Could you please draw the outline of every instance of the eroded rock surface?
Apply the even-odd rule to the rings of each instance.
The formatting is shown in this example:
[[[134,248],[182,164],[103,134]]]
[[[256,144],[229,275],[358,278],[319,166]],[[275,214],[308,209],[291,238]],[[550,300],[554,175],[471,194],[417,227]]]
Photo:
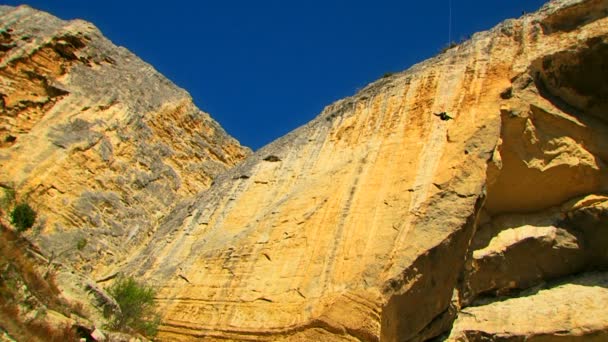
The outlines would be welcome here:
[[[608,304],[608,273],[591,273],[571,278],[565,282],[529,290],[518,297],[484,303],[463,309],[458,315],[447,341],[486,341],[490,340],[505,341],[608,341],[608,322],[606,312]]]
[[[608,267],[606,252],[608,241],[604,236],[607,231],[608,196],[590,195],[567,202],[560,207],[554,207],[538,213],[500,215],[479,227],[471,243],[469,259],[466,265],[467,271],[464,278],[465,288],[461,296],[469,302],[478,296],[487,294],[500,295],[527,288],[546,281],[592,269]]]
[[[177,203],[209,186],[217,175],[241,161],[250,152],[224,132],[222,128],[206,114],[195,107],[189,95],[124,48],[114,46],[92,24],[78,20],[67,22],[25,6],[17,7],[0,6],[0,186],[16,190],[17,201],[28,201],[40,214],[39,225],[34,237],[53,257],[70,259],[84,271],[99,277],[112,270],[148,239],[157,225]]]
[[[28,194],[47,218],[38,239],[48,251],[72,250],[84,236],[95,242],[71,253],[83,257],[70,260],[82,269],[92,268],[104,284],[120,271],[145,279],[159,289],[158,303],[163,316],[159,338],[167,341],[208,340],[362,341],[491,340],[551,340],[606,339],[605,269],[608,265],[608,118],[607,114],[608,0],[557,0],[522,18],[510,20],[408,70],[374,82],[354,96],[332,103],[315,119],[236,164],[248,153],[191,103],[189,97],[127,51],[110,45],[91,25],[78,21],[66,23],[28,8],[0,7],[5,33],[0,35],[2,111],[1,181],[15,185],[19,195]],[[31,25],[45,30],[28,31]]]
[[[533,14],[507,21],[438,56],[401,73],[376,81],[356,95],[328,106],[318,118],[257,152],[242,164],[221,176],[213,187],[179,210],[160,226],[151,244],[124,269],[159,285],[164,318],[160,336],[168,340],[206,339],[424,341],[448,332],[458,312],[477,299],[514,293],[570,274],[605,267],[606,240],[597,238],[605,232],[604,196],[608,185],[608,122],[604,108],[608,34],[605,1],[554,1]],[[442,120],[439,113],[446,112],[453,119]],[[500,338],[491,331],[483,338]],[[593,78],[593,87],[583,80]]]

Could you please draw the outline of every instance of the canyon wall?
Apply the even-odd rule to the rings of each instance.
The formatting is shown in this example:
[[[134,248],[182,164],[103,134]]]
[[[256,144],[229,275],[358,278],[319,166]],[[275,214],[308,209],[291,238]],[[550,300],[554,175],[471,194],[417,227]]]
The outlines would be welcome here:
[[[407,70],[374,82],[354,96],[329,105],[316,119],[264,148],[218,178],[215,184],[186,206],[174,211],[161,225],[148,246],[124,269],[160,286],[159,304],[165,314],[160,336],[167,340],[215,339],[244,340],[311,340],[422,341],[437,337],[457,340],[545,338],[606,339],[606,273],[599,273],[607,264],[608,117],[607,104],[608,19],[606,1],[553,1],[535,13],[502,24]],[[550,310],[552,318],[542,319]]]
[[[242,160],[250,151],[225,133],[217,123],[194,105],[188,93],[173,84],[153,68],[124,48],[115,46],[91,24],[80,20],[64,21],[26,6],[15,7],[0,6],[0,186],[8,193],[16,193],[16,201],[29,203],[40,213],[38,222],[30,236],[55,258],[69,259],[74,266],[97,277],[112,271],[134,251],[145,243],[158,224],[176,204],[208,187],[216,176]]]
[[[65,22],[30,8],[0,6],[0,106],[0,186],[15,190],[17,200],[32,202],[42,217],[33,231],[26,233],[50,259],[56,258],[96,279],[101,288],[120,272],[138,277],[159,289],[157,302],[163,317],[158,338],[164,341],[217,340],[351,341],[499,340],[503,341],[604,340],[608,339],[608,169],[608,0],[554,0],[535,13],[507,21],[405,71],[379,79],[351,97],[332,103],[314,120],[252,154],[225,133],[217,123],[194,106],[189,96],[124,48],[115,47],[90,24],[80,21]]]

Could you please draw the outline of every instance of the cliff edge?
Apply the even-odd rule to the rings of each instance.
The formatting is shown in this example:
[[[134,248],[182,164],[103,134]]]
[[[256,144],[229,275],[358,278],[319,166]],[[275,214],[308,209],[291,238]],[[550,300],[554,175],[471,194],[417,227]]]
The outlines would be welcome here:
[[[160,336],[167,340],[217,339],[240,340],[308,340],[425,341],[436,337],[451,340],[509,340],[559,338],[574,340],[605,339],[608,333],[606,275],[607,256],[608,124],[608,34],[607,1],[552,1],[538,11],[504,23],[405,71],[376,81],[357,94],[330,105],[314,120],[257,152],[219,178],[213,186],[161,224],[150,245],[124,269],[159,285],[164,318]]]
[[[331,104],[314,120],[252,154],[225,133],[208,115],[195,108],[188,95],[124,49],[113,46],[91,25],[81,21],[65,22],[27,7],[0,7],[0,91],[2,95],[0,123],[0,184],[36,205],[44,219],[29,236],[49,255],[61,259],[81,272],[90,272],[102,287],[120,272],[144,279],[159,290],[157,301],[163,316],[158,339],[165,341],[214,340],[353,341],[554,341],[605,341],[608,335],[608,0],[553,0],[536,12],[505,22],[403,72],[377,80],[353,96]]]
[[[81,271],[100,277],[113,270],[140,246],[144,245],[156,227],[176,204],[208,187],[216,176],[238,163],[251,152],[231,137],[207,114],[195,107],[188,93],[176,86],[150,66],[124,48],[115,46],[91,24],[80,20],[65,21],[26,6],[14,7],[0,6],[0,185],[5,191],[16,195],[16,201],[30,203],[41,215],[30,236],[55,258],[68,260]]]

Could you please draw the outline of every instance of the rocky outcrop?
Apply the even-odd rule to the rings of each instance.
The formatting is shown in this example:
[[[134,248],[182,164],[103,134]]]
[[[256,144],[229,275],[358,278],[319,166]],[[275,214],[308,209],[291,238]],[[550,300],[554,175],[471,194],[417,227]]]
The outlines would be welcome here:
[[[159,289],[158,304],[163,315],[160,340],[407,341],[559,340],[606,339],[608,243],[608,65],[608,2],[604,0],[554,0],[535,13],[506,22],[403,72],[380,79],[353,96],[329,105],[317,118],[234,165],[248,153],[192,104],[188,96],[131,54],[110,44],[89,24],[77,21],[67,23],[28,8],[0,7],[4,29],[1,39],[2,140],[0,181],[14,187],[21,198],[29,197],[47,218],[38,235],[31,234],[51,256],[64,255],[83,271],[91,269],[103,285],[121,271],[145,279]],[[74,274],[72,292],[84,291],[103,297],[101,286]]]
[[[79,338],[78,328],[88,329],[94,325],[86,319],[83,307],[78,302],[68,302],[57,286],[55,279],[55,269],[41,255],[39,250],[33,245],[14,231],[6,227],[4,221],[0,219],[0,341],[71,341]],[[86,337],[87,333],[83,333],[81,337]]]
[[[528,317],[541,318],[543,310],[534,312],[536,302],[550,303],[552,297],[575,290],[576,279],[529,296],[520,291],[585,271],[606,267],[606,214],[608,121],[605,104],[608,27],[605,1],[553,1],[536,13],[508,21],[406,71],[372,83],[356,95],[330,105],[315,120],[267,146],[218,178],[211,188],[175,211],[161,224],[148,246],[123,269],[158,284],[164,317],[160,336],[166,340],[221,339],[246,340],[312,340],[421,341],[442,336],[459,340],[500,339],[505,329],[489,325],[485,331],[462,317],[505,306],[528,312]],[[554,321],[509,331],[510,336],[575,336],[588,336],[565,324],[568,334],[555,327],[563,323],[557,316]],[[605,313],[606,301],[600,290],[590,289],[587,299],[598,294],[594,314]],[[580,324],[580,329],[593,325],[595,336],[604,336],[607,327],[590,322]],[[565,305],[557,308],[565,317],[585,308]],[[511,300],[501,301],[504,296],[520,296]]]
[[[99,277],[111,271],[133,251],[145,243],[156,227],[176,204],[208,187],[216,176],[242,160],[250,152],[228,135],[205,113],[196,108],[188,94],[124,48],[114,46],[90,23],[78,20],[67,22],[25,6],[14,7],[0,6],[0,186],[16,191],[18,201],[28,201],[40,213],[37,230],[32,236],[53,258],[68,259],[81,270]]]
[[[464,341],[486,341],[490,340],[511,341],[602,341],[608,340],[608,322],[606,318],[606,303],[608,303],[608,275],[604,273],[592,273],[570,278],[564,282],[531,289],[513,298],[487,303],[483,303],[461,310],[447,340]]]
[[[480,226],[469,248],[471,252],[466,266],[468,271],[465,275],[466,290],[462,293],[470,299],[487,294],[500,295],[535,286],[548,280],[582,272],[589,269],[608,267],[606,248],[608,241],[604,236],[608,228],[608,196],[589,195],[566,203],[560,207],[554,207],[538,213],[501,215],[497,216],[491,221]]]

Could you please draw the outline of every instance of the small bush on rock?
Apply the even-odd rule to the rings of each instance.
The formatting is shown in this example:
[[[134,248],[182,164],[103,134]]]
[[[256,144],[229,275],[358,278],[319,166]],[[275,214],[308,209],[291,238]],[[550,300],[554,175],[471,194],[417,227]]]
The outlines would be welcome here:
[[[36,219],[36,212],[32,209],[30,205],[26,203],[21,203],[14,208],[11,213],[11,221],[16,227],[18,231],[24,231],[32,227]]]
[[[114,318],[110,327],[117,330],[126,331],[132,329],[147,336],[152,336],[156,335],[160,318],[155,310],[154,298],[156,294],[155,289],[138,282],[131,277],[120,277],[107,291],[114,297],[120,308],[120,312],[113,312]]]
[[[87,242],[86,238],[82,238],[77,241],[77,245],[76,246],[78,250],[82,250],[86,247],[87,243]]]
[[[3,188],[3,192],[1,193],[0,194],[1,195],[0,202],[0,207],[3,211],[8,212],[10,208],[14,203],[15,199],[15,190],[11,188]]]

